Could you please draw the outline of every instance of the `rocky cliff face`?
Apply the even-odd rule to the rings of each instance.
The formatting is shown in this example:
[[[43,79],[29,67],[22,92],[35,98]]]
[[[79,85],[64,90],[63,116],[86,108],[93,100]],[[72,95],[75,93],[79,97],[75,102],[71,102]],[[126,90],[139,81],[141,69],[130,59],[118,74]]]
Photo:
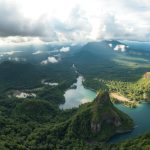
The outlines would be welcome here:
[[[92,132],[96,133],[100,131],[101,129],[101,123],[99,122],[93,122],[92,120],[91,124],[91,128]]]
[[[92,132],[96,133],[101,131],[101,127],[103,123],[106,123],[112,125],[116,127],[121,126],[122,122],[121,124],[121,119],[119,115],[117,113],[113,108],[113,105],[111,101],[110,102],[110,98],[108,92],[103,92],[101,91],[98,95],[96,99],[94,100],[93,105],[92,112],[93,110],[93,119],[91,121],[91,128]]]
[[[81,105],[78,111],[75,116],[73,116],[70,126],[69,131],[72,131],[75,136],[82,138],[91,139],[96,138],[105,140],[109,138],[113,135],[117,133],[118,131],[125,132],[131,130],[133,127],[133,123],[131,119],[125,114],[120,111],[116,108],[115,108],[110,100],[110,98],[108,92],[104,91],[100,91],[99,93],[93,102]]]

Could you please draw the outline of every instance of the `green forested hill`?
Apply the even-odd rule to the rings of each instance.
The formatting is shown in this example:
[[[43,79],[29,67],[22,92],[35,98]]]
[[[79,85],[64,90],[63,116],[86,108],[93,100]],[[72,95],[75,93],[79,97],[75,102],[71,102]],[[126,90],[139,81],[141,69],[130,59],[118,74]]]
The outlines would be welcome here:
[[[110,91],[116,91],[125,96],[131,98],[133,97],[139,99],[145,97],[145,101],[149,96],[149,79],[143,78],[143,73],[150,71],[150,63],[148,57],[134,55],[126,52],[116,52],[111,48],[108,45],[110,41],[103,41],[99,42],[91,42],[83,46],[79,46],[77,50],[66,55],[62,55],[59,62],[54,64],[50,63],[47,65],[40,65],[41,61],[47,59],[47,54],[40,55],[40,62],[38,59],[32,61],[33,56],[30,53],[30,62],[25,62],[5,61],[0,64],[0,149],[5,150],[73,150],[84,150],[127,149],[137,149],[141,146],[147,150],[149,143],[149,133],[136,139],[111,145],[106,142],[111,136],[117,133],[125,132],[132,129],[133,123],[129,117],[114,107],[110,100],[107,92],[100,92],[97,98],[91,103],[84,104],[77,108],[66,110],[60,110],[59,105],[65,102],[64,93],[76,80],[78,74],[82,74],[85,79],[84,85],[97,90],[102,89],[106,89]],[[22,98],[16,98],[13,93],[18,92],[36,93],[36,97]],[[50,86],[42,84],[42,80],[54,83],[58,83],[58,86]],[[112,45],[122,44],[122,43],[115,41],[111,41]],[[79,73],[75,73],[73,67],[73,63]]]
[[[33,149],[41,150],[52,149],[85,149],[86,147],[92,149],[95,147],[95,144],[101,146],[103,145],[99,145],[99,142],[104,142],[110,138],[114,134],[131,130],[133,126],[133,122],[128,116],[116,109],[110,101],[109,96],[107,92],[100,92],[96,99],[91,103],[84,104],[79,107],[79,109],[74,109],[66,111],[61,111],[56,108],[52,107],[49,102],[37,100],[26,100],[18,104],[12,108],[12,113],[8,119],[8,115],[3,108],[8,109],[8,107],[3,106],[0,107],[3,114],[1,118],[0,144],[3,149],[16,149],[20,150]],[[10,140],[13,136],[13,138],[10,142]],[[92,143],[96,143],[93,145]]]

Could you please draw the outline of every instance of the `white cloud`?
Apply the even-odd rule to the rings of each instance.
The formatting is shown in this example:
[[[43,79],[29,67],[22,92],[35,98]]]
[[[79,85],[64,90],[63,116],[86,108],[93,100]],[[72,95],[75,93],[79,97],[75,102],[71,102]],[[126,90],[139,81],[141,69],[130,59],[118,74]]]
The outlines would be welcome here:
[[[12,55],[19,52],[23,52],[21,51],[4,51],[0,52],[1,57],[2,56],[7,55]]]
[[[1,20],[0,25],[0,43],[9,43],[32,42],[74,42],[94,40],[101,39],[118,39],[135,40],[150,41],[150,4],[149,0],[88,0],[89,1],[83,0],[46,0],[0,0],[0,16]]]
[[[8,60],[11,61],[18,61],[16,62],[21,61],[26,61],[26,59],[24,58],[12,57],[8,57]]]
[[[114,48],[115,51],[118,51],[125,52],[127,47],[126,45],[116,45]]]
[[[111,43],[107,45],[110,45],[108,46],[112,48],[112,44]]]
[[[36,51],[31,54],[36,55],[43,53],[43,51],[39,50],[37,51]]]
[[[41,64],[45,65],[49,63],[57,63],[59,61],[54,57],[50,57],[50,55],[47,59],[42,61]]]
[[[53,86],[57,86],[59,84],[55,82],[50,82],[43,80],[40,82],[45,85]]]
[[[18,98],[23,98],[34,97],[35,99],[36,95],[35,93],[28,93],[17,91],[18,92],[14,93],[14,96]]]
[[[48,52],[50,53],[56,53],[60,51],[56,49],[57,50],[52,50]]]
[[[70,47],[62,47],[60,50],[60,52],[69,52],[70,51]]]

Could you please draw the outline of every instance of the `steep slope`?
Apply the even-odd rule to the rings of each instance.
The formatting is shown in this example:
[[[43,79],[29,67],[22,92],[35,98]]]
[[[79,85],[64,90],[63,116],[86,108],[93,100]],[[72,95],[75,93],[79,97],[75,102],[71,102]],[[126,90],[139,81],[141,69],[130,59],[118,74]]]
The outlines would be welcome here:
[[[100,143],[98,142],[106,142],[112,136],[118,133],[123,133],[132,130],[133,126],[133,123],[131,119],[125,114],[120,111],[114,107],[110,100],[108,92],[106,92],[100,91],[98,95],[93,102],[81,105],[75,114],[74,114],[64,122],[53,125],[48,125],[42,128],[33,131],[33,132],[28,138],[27,142],[29,146],[29,149],[40,146],[45,148],[46,149],[50,149],[47,144],[47,143],[51,143],[50,147],[54,147],[51,149],[58,149],[58,145],[60,149],[74,149],[75,147],[81,149],[91,149],[87,147],[90,146],[92,150],[94,146],[95,145],[99,145]],[[56,143],[60,143],[58,144],[56,146]]]
[[[93,150],[95,146],[95,145],[99,145],[101,148],[101,142],[105,142],[112,136],[118,133],[121,133],[126,132],[132,130],[133,126],[133,123],[131,119],[125,114],[120,111],[114,107],[110,100],[108,92],[102,91],[101,90],[96,98],[93,102],[81,105],[77,111],[69,118],[65,121],[57,124],[53,124],[45,126],[45,127],[34,130],[30,136],[28,137],[27,142],[30,150],[40,146],[41,148],[46,149],[81,149],[86,149]],[[48,143],[52,143],[50,145],[46,144]]]
[[[94,42],[90,42],[85,45],[81,48],[81,52],[80,54],[84,53],[85,51],[89,53],[92,53],[94,55],[109,57],[112,57],[116,55],[117,54],[116,51],[123,52],[127,50],[128,50],[128,46],[125,44],[115,40],[106,41],[108,40],[102,40],[104,41]]]
[[[107,42],[108,41],[101,41],[99,42],[90,42],[85,45],[81,48],[80,52],[78,52],[76,56],[78,59],[82,59],[80,58],[85,59],[83,58],[90,60],[88,61],[92,60],[93,56],[95,61],[95,58],[101,59],[99,58],[106,59],[107,59],[114,56],[115,54],[115,53],[111,47],[110,48]]]
[[[79,137],[88,140],[106,140],[110,138],[113,135],[117,133],[121,133],[126,132],[132,129],[133,125],[133,123],[131,119],[126,115],[122,112],[115,108],[111,102],[110,99],[108,92],[104,91],[100,91],[98,95],[95,100],[91,103],[85,104],[86,105],[81,105],[76,115],[74,116],[73,116],[69,129],[75,136],[79,138]]]

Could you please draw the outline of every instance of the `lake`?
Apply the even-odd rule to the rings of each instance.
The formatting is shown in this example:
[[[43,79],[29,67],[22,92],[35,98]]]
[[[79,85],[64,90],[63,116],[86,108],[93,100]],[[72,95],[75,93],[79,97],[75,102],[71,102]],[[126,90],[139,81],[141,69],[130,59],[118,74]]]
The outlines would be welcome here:
[[[124,106],[120,104],[115,105],[116,107],[127,114],[133,119],[135,126],[134,130],[131,132],[125,134],[117,135],[111,138],[110,143],[113,143],[118,142],[123,140],[132,138],[142,134],[143,133],[147,131],[150,131],[150,121],[149,117],[150,113],[150,103],[144,103],[140,104],[137,108],[129,108]]]
[[[78,107],[80,104],[92,101],[96,97],[96,93],[93,91],[89,89],[84,88],[83,83],[82,85],[83,78],[84,77],[80,76],[77,78],[77,82],[73,84],[73,88],[74,86],[77,87],[73,89],[69,89],[65,92],[64,96],[65,98],[65,102],[62,106],[61,104],[60,107],[62,109],[67,109],[75,107]]]
[[[135,137],[147,131],[150,131],[150,121],[149,117],[150,113],[150,103],[142,103],[136,108],[130,108],[126,107],[121,104],[115,104],[116,107],[127,114],[134,120],[135,126],[134,130],[132,132],[119,135],[117,135],[111,138],[112,139],[108,142],[113,143],[118,142],[123,140]],[[60,106],[61,109],[67,109],[75,107],[77,107],[81,104],[87,102],[93,101],[96,96],[96,93],[90,89],[84,88],[83,83],[82,85],[83,78],[84,77],[80,76],[77,78],[77,82],[72,85],[76,87],[76,88],[67,90],[64,95],[66,100],[65,104],[61,105]]]

